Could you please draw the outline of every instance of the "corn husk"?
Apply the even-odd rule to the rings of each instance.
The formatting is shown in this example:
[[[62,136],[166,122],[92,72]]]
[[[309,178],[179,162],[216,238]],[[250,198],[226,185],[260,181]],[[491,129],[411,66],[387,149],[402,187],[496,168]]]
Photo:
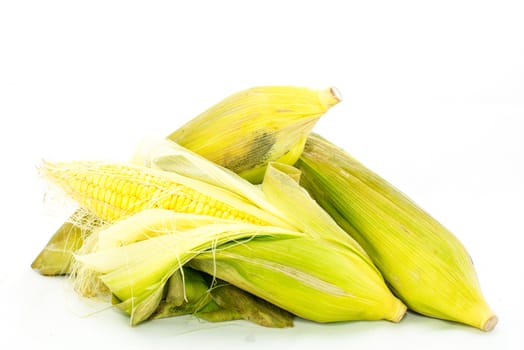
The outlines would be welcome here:
[[[357,320],[381,320],[386,319],[398,323],[405,314],[405,306],[389,292],[379,273],[369,273],[369,264],[358,256],[350,253],[345,247],[310,237],[296,237],[287,239],[254,239],[244,244],[230,244],[221,246],[217,251],[202,253],[190,261],[189,265],[198,270],[212,274],[270,302],[302,318],[319,322],[333,322]]]
[[[254,183],[262,182],[267,164],[271,162],[294,164],[300,155],[308,135],[320,117],[341,100],[340,93],[334,88],[317,90],[304,87],[286,86],[260,86],[240,91],[224,99],[170,134],[167,138],[218,164],[227,168]]]
[[[70,273],[73,260],[73,256],[82,246],[85,239],[91,232],[93,228],[98,227],[104,222],[90,213],[85,211],[79,210],[71,217],[69,221],[63,223],[52,236],[46,245],[34,260],[31,265],[33,269],[43,275],[49,276],[66,275]]]
[[[396,295],[404,301],[409,308],[419,313],[433,317],[460,322],[487,331],[493,329],[497,322],[497,318],[487,304],[482,294],[476,272],[471,259],[466,249],[457,237],[400,191],[338,147],[317,135],[311,135],[297,166],[302,172],[302,184],[320,204],[367,252],[381,272]]]

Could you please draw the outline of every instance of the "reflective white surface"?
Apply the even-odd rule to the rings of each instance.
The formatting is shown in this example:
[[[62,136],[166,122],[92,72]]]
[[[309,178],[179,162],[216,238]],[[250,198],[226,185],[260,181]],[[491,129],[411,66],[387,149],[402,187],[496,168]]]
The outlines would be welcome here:
[[[521,315],[524,311],[524,266],[522,250],[524,199],[524,9],[521,1],[366,2],[304,1],[267,1],[251,3],[238,1],[196,2],[189,4],[95,1],[82,4],[65,1],[8,1],[0,3],[0,112],[3,122],[0,139],[3,164],[1,173],[3,222],[0,260],[1,348],[100,348],[105,347],[167,349],[188,347],[238,348],[313,348],[376,349],[381,347],[409,349],[524,349]],[[255,85],[285,84],[316,87],[337,86],[345,100],[323,117],[314,130],[326,136],[401,189],[456,234],[467,247],[475,263],[484,293],[501,320],[494,331],[486,334],[471,328],[410,314],[399,324],[384,322],[353,322],[323,325],[297,320],[294,329],[269,330],[242,321],[211,325],[188,317],[154,321],[132,328],[118,311],[77,299],[65,278],[43,278],[28,267],[55,229],[68,214],[67,203],[49,194],[36,169],[40,160],[101,159],[126,160],[141,137],[164,135],[231,93]]]

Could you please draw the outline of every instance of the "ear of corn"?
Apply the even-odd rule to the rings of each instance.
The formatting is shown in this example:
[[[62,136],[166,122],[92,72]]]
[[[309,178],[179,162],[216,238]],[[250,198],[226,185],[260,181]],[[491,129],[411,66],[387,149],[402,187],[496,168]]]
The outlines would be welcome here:
[[[232,170],[254,183],[261,182],[268,161],[275,161],[292,164],[297,160],[304,146],[307,136],[320,117],[341,100],[340,96],[334,88],[319,90],[290,86],[264,86],[249,89],[233,94],[210,108],[168,136],[168,138],[218,164]]]
[[[260,207],[267,207],[279,215],[267,213],[267,217],[278,223],[281,216],[287,218],[286,227],[264,226],[259,223],[243,223],[241,218],[234,219],[235,224],[220,218],[210,224],[207,217],[196,223],[194,227],[178,219],[189,214],[174,213],[165,209],[145,209],[131,216],[127,216],[90,237],[95,244],[85,244],[86,250],[74,256],[79,265],[77,280],[90,286],[93,278],[100,281],[112,293],[119,308],[130,314],[133,325],[150,318],[162,303],[168,280],[185,264],[202,254],[208,257],[223,253],[222,245],[229,243],[226,252],[238,245],[247,250],[236,253],[245,255],[244,262],[238,256],[234,264],[237,270],[247,269],[255,273],[253,262],[259,257],[263,264],[261,280],[244,275],[244,281],[231,269],[224,268],[222,272],[211,273],[209,264],[201,266],[203,270],[243,289],[249,284],[248,292],[273,303],[272,294],[282,300],[276,306],[319,322],[359,319],[383,319],[398,321],[405,312],[405,306],[391,294],[380,274],[369,258],[358,245],[335,224],[297,183],[296,170],[288,166],[270,164],[261,188],[245,183],[253,189],[253,193],[237,194],[241,187],[226,193],[232,193],[234,199],[241,202],[243,210],[248,204],[261,211]],[[251,247],[251,241],[273,243],[282,245],[280,253],[275,255],[275,260],[270,260],[259,246],[265,243],[256,243]],[[306,306],[301,305],[308,294],[326,300],[313,311],[311,303]],[[300,298],[291,297],[285,298],[280,289],[290,291],[296,288],[304,290]],[[257,206],[248,200],[252,197],[259,201],[266,200],[268,204]],[[297,211],[294,203],[288,200],[298,200],[303,208]],[[206,193],[203,189],[216,185],[203,182],[206,186],[194,188]],[[220,176],[238,176],[230,172],[223,172]],[[228,184],[235,182],[223,180],[218,182]],[[295,243],[305,248],[292,248]],[[326,258],[325,254],[332,255],[332,259]],[[177,178],[183,175],[173,174]],[[219,187],[224,192],[228,189]]]
[[[382,273],[395,293],[414,311],[430,316],[463,323],[488,331],[494,327],[497,319],[483,298],[472,262],[465,248],[455,236],[401,192],[339,148],[317,135],[311,135],[297,165],[302,171],[302,183],[319,203],[330,213],[343,228],[355,238],[368,253]]]
[[[118,164],[99,162],[76,162],[56,163],[44,162],[40,168],[41,172],[45,177],[59,186],[84,208],[92,212],[101,219],[111,222],[134,214],[146,209],[157,208],[168,209],[184,213],[203,214],[225,219],[231,219],[260,224],[267,224],[274,223],[284,225],[279,220],[227,190],[196,180],[176,174],[136,166],[128,164]]]

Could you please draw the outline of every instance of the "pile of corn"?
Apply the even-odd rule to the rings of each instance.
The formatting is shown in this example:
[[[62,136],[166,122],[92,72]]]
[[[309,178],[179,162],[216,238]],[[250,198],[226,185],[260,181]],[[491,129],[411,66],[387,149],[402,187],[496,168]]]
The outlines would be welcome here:
[[[56,232],[31,265],[43,275],[69,275],[77,292],[86,297],[104,297],[129,316],[132,326],[147,320],[190,314],[212,322],[242,319],[270,327],[289,327],[295,316],[318,322],[334,322],[356,320],[387,320],[398,323],[408,309],[427,316],[469,325],[488,332],[496,326],[497,318],[483,298],[474,268],[466,249],[454,235],[401,192],[339,148],[311,131],[319,118],[342,99],[335,89],[314,90],[300,87],[270,86],[249,89],[230,96],[207,110],[165,138],[142,141],[128,161],[111,163],[95,161],[43,162],[39,173],[78,203],[78,209]]]

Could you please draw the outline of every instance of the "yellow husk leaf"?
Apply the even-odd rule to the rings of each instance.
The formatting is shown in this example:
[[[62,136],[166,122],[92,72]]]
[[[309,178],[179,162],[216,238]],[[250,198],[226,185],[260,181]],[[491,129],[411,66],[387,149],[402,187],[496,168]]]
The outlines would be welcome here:
[[[481,292],[476,273],[469,254],[458,238],[396,188],[360,163],[343,150],[317,135],[311,135],[297,165],[302,171],[302,183],[326,211],[366,250],[393,290],[412,310],[428,316],[459,322],[487,331],[492,330],[498,320],[487,304]]]
[[[340,94],[333,88],[318,90],[303,87],[287,86],[260,86],[240,91],[224,99],[170,134],[168,138],[218,164],[231,170],[254,183],[261,183],[268,162],[276,161],[293,165],[299,157],[309,133],[320,117],[341,100]]]

